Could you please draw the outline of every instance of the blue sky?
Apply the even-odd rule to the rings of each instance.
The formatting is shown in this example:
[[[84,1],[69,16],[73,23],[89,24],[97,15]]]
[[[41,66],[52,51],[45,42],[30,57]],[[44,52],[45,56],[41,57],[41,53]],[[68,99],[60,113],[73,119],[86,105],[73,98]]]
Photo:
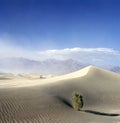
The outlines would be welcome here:
[[[32,59],[37,60],[44,60],[50,58],[58,59],[62,60],[67,59],[74,59],[82,62],[91,63],[97,65],[120,65],[120,0],[0,0],[0,57],[23,57]]]
[[[60,49],[76,47],[87,48],[105,47],[109,48],[113,48],[120,51],[120,1],[118,0],[0,0],[0,37],[4,39],[4,38],[9,39],[11,43],[18,45],[22,47],[26,47],[32,49],[42,50],[55,49]]]

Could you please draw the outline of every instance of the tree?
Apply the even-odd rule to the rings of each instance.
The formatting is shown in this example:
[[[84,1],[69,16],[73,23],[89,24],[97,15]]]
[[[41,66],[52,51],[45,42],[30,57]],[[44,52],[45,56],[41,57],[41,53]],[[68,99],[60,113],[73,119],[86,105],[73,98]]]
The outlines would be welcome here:
[[[73,108],[76,110],[81,110],[83,107],[83,96],[78,93],[74,92],[72,95],[72,100]]]

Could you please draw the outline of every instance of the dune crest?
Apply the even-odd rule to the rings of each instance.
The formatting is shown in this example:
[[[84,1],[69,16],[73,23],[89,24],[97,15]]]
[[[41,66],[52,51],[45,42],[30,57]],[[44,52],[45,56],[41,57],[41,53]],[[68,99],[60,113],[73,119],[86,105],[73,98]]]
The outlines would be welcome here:
[[[91,66],[88,66],[84,68],[79,70],[65,75],[60,75],[62,76],[54,77],[58,80],[62,80],[67,79],[80,78],[84,76],[95,76],[97,74],[99,76],[103,75],[106,76],[112,76],[114,79],[114,77],[118,77],[119,79],[120,75],[117,73],[116,73],[100,68],[95,66],[89,65]]]
[[[81,77],[87,75],[87,74],[92,66],[87,66],[89,67],[86,67],[77,71],[67,74],[59,76],[57,77],[64,79],[69,79],[72,78],[70,79],[75,78]]]
[[[91,66],[89,66],[77,71],[64,75],[52,77],[46,77],[46,79],[40,79],[40,75],[29,74],[17,75],[9,74],[9,77],[8,74],[2,74],[0,77],[0,88],[4,88],[19,87],[24,87],[35,86],[48,84],[55,83],[59,83],[59,81],[69,80],[79,78],[80,80],[83,76],[84,77],[96,78],[96,82],[97,81],[102,78],[104,78],[111,81],[112,79],[112,81],[117,79],[118,80],[120,79],[120,75],[116,73],[109,71],[93,66],[89,65]]]

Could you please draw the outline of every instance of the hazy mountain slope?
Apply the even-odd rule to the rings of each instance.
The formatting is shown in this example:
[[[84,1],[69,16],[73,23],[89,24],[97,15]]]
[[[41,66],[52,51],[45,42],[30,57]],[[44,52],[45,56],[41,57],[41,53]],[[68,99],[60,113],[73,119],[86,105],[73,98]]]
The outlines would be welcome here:
[[[120,73],[120,66],[113,66],[110,70],[114,72]]]
[[[65,60],[61,60],[49,59],[42,61],[37,61],[23,58],[19,58],[19,57],[17,58],[1,58],[0,61],[0,72],[18,73],[33,73],[46,74],[44,75],[49,74],[60,75],[70,73],[78,70],[82,68],[87,66],[89,64],[85,64],[75,60],[69,59]],[[110,70],[117,73],[120,73],[120,67],[118,66],[106,65],[108,66],[99,66],[108,70]]]
[[[22,58],[3,58],[5,59],[0,59],[0,71],[6,72],[21,73],[28,72],[32,73],[47,74],[53,74],[57,75],[69,73],[80,69],[86,66],[86,65],[77,61],[71,60],[73,59],[63,60],[64,61],[60,60],[50,59],[43,61],[38,61]]]

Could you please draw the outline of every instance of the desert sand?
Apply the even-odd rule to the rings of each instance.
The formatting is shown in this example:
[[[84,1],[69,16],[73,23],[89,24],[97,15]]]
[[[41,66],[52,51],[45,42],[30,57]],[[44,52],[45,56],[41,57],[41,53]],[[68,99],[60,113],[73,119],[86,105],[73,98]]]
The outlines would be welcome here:
[[[112,72],[108,71],[92,66],[88,66],[88,67],[72,73],[65,75],[53,77],[47,76],[40,79],[40,75],[26,74],[6,74],[0,73],[0,123],[119,123],[120,121],[120,75]],[[80,111],[75,111],[72,107],[71,96],[74,91],[81,93],[83,95],[84,103],[84,108]]]

